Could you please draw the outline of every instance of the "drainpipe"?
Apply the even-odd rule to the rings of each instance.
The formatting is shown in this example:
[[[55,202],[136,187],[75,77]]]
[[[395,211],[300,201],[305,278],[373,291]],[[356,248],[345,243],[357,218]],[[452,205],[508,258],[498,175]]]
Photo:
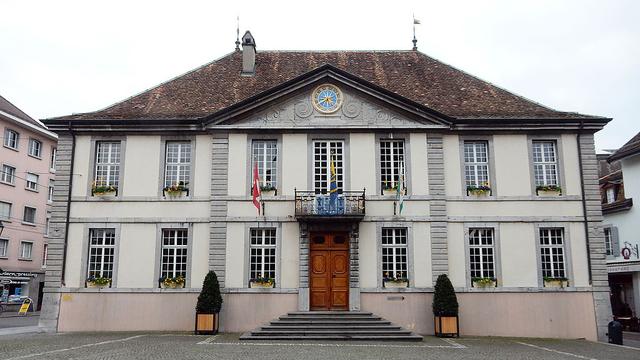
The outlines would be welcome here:
[[[582,152],[580,144],[581,136],[581,132],[583,128],[583,122],[580,122],[580,126],[579,131],[577,135],[577,146],[579,161],[580,180],[581,184],[582,204],[583,214],[584,220],[585,240],[587,255],[588,274],[589,284],[592,285],[592,268],[588,227],[587,207],[585,193]]]
[[[65,287],[65,280],[66,266],[68,243],[69,221],[70,214],[71,198],[73,182],[73,174],[75,155],[75,146],[76,142],[75,135],[73,131],[71,126],[71,122],[69,122],[68,127],[72,137],[71,152],[71,158],[69,174],[69,178],[68,195],[66,205],[67,206],[66,213],[65,234],[64,239],[63,254],[61,276],[61,285]]]

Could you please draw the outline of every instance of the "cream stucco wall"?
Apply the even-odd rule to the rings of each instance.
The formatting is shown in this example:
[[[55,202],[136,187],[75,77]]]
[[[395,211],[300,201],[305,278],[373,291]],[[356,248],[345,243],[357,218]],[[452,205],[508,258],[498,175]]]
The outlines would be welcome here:
[[[360,224],[359,231],[359,266],[360,286],[363,288],[377,288],[378,264],[377,244],[376,235],[376,223],[364,222]]]
[[[418,222],[414,222],[412,231],[413,239],[413,256],[414,278],[414,287],[433,287],[431,264],[431,252],[430,227],[428,223]]]
[[[195,158],[193,162],[194,170],[193,192],[193,196],[198,197],[209,197],[211,193],[211,168],[212,144],[211,137],[207,135],[197,135],[195,142]]]
[[[501,196],[527,196],[532,195],[531,184],[531,165],[529,162],[529,145],[526,135],[494,135],[493,140],[496,180],[496,195]]]
[[[464,228],[462,223],[448,223],[448,243],[449,277],[454,287],[464,287],[466,283],[466,259],[464,243],[465,240],[464,235]]]
[[[74,174],[73,183],[72,196],[84,196],[88,193],[88,188],[93,180],[93,170],[90,168],[91,160],[90,156],[91,152],[91,136],[76,136],[75,152],[75,156],[73,174]]]
[[[118,272],[117,287],[124,288],[152,288],[157,287],[157,280],[154,272],[157,266],[159,266],[158,254],[156,253],[157,233],[155,224],[122,224],[121,228],[120,237],[118,240],[119,254],[117,270]]]
[[[410,135],[411,181],[411,195],[426,195],[429,193],[428,188],[428,175],[427,158],[426,133],[411,133]]]
[[[248,193],[247,180],[247,134],[229,134],[229,148],[228,175],[229,179],[228,184],[228,191],[229,195],[245,195]]]
[[[502,223],[499,228],[502,275],[502,286],[507,287],[538,287],[538,273],[536,249],[534,225],[523,223]]]
[[[282,143],[283,153],[281,157],[282,161],[282,177],[281,182],[284,195],[294,195],[294,188],[301,190],[307,190],[307,134],[283,134]]]
[[[565,189],[564,193],[567,195],[581,195],[580,175],[578,147],[576,135],[572,134],[564,134],[561,136],[562,148],[563,164],[565,180]]]
[[[445,194],[448,196],[462,196],[462,177],[460,165],[459,143],[459,139],[458,135],[443,135],[443,154],[444,160],[445,182]]]
[[[193,233],[192,240],[193,238],[191,261],[191,288],[197,288],[201,287],[205,277],[209,270],[209,223],[198,223],[193,225]]]
[[[70,287],[83,287],[86,276],[82,271],[82,262],[84,250],[83,251],[84,231],[84,224],[69,224],[67,256],[66,260],[65,286]]]
[[[282,237],[280,267],[280,272],[281,282],[280,287],[285,288],[297,288],[299,284],[299,224],[290,222],[282,224]]]
[[[243,288],[245,273],[247,273],[245,263],[245,227],[244,223],[229,223],[227,226],[227,245],[226,247],[225,286],[232,288]]]
[[[124,197],[130,196],[141,197],[153,197],[157,196],[161,181],[159,181],[161,152],[161,141],[160,136],[127,136],[124,160],[121,168],[124,173],[125,179],[122,183],[121,190]]]
[[[362,166],[359,164],[376,164],[375,156],[376,152],[375,145],[375,137],[373,133],[354,133],[350,135],[350,160],[352,165],[350,169],[351,190],[358,190],[367,189],[367,194],[376,194],[376,171],[375,166]]]
[[[521,217],[526,216],[531,217],[533,222],[538,217],[558,217],[562,216],[571,217],[580,217],[582,210],[582,205],[580,201],[481,201],[457,201],[447,203],[448,216],[485,217],[512,217],[517,216]]]

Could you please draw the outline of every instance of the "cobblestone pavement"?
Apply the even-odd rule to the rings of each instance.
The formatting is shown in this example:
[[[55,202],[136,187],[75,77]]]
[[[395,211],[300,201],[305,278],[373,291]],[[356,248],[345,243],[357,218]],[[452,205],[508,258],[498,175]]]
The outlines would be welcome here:
[[[503,338],[477,338],[443,339],[428,337],[422,342],[388,343],[346,342],[296,342],[288,341],[266,342],[240,342],[237,334],[224,334],[212,337],[181,334],[140,333],[77,333],[73,334],[37,334],[0,336],[0,359],[143,359],[279,359],[420,359],[541,359],[598,359],[635,360],[640,359],[640,349],[576,340],[513,339]]]

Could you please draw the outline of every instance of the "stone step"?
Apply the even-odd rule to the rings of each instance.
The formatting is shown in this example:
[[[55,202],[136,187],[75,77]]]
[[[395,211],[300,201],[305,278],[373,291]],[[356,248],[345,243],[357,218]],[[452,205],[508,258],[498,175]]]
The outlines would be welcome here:
[[[343,336],[333,335],[312,335],[300,336],[296,335],[280,336],[254,336],[249,333],[241,335],[240,340],[291,340],[289,341],[298,340],[320,340],[329,341],[340,340],[377,341],[422,341],[422,336],[413,334],[411,335],[393,335],[389,336],[371,335],[347,335]]]
[[[375,316],[339,315],[325,315],[321,316],[309,315],[308,316],[296,315],[292,316],[288,315],[284,315],[279,318],[281,320],[294,320],[317,321],[328,321],[333,320],[342,321],[349,320],[370,321],[383,320],[379,317]]]
[[[297,311],[295,312],[289,312],[288,315],[316,316],[317,315],[353,315],[370,316],[374,315],[370,312],[360,311],[303,311]]]
[[[411,331],[406,330],[382,329],[344,329],[336,330],[332,329],[316,330],[309,329],[293,330],[261,329],[252,331],[251,334],[255,336],[291,335],[365,335],[379,335],[383,336],[390,335],[410,335]]]
[[[347,325],[315,325],[303,326],[281,325],[267,325],[260,328],[262,330],[274,331],[291,330],[328,330],[330,329],[338,331],[348,329],[375,330],[375,329],[398,330],[403,329],[399,326],[389,325],[363,325],[359,326]]]
[[[351,320],[275,320],[270,323],[270,325],[276,325],[274,326],[283,325],[351,325],[355,326],[362,325],[390,325],[391,322],[384,320],[376,320],[378,321],[370,320],[361,321]]]

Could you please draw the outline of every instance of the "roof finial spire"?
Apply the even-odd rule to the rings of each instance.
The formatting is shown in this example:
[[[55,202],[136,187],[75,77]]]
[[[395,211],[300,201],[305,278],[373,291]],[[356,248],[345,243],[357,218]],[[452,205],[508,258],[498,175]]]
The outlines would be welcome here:
[[[239,16],[237,16],[237,36],[235,44],[235,49],[236,51],[240,51],[240,43],[241,45],[239,38]]]
[[[417,51],[417,40],[416,36],[415,25],[417,25],[421,24],[420,20],[419,20],[415,18],[415,14],[413,14],[413,38],[412,43],[413,41],[413,46],[412,50],[415,51]]]

